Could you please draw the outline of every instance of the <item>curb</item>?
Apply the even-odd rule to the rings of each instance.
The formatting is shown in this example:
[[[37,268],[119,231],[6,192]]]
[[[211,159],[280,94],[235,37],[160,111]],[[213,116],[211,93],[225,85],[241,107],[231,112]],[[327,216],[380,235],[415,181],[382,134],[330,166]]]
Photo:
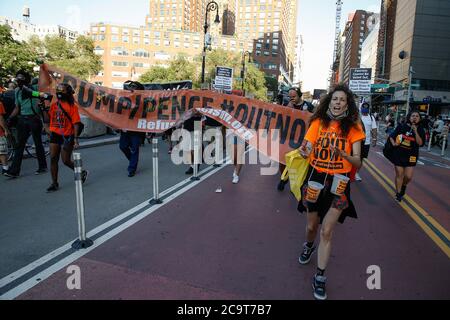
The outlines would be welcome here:
[[[109,145],[118,143],[120,141],[120,137],[113,137],[115,138],[103,139],[102,139],[94,141],[85,141],[87,142],[80,141],[80,145],[78,149],[78,150],[83,149],[93,148],[93,147]]]

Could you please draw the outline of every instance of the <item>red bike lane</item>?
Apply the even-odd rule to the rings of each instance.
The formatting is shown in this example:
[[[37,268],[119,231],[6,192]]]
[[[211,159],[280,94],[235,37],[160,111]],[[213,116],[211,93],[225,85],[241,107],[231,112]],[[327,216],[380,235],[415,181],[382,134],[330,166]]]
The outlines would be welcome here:
[[[44,281],[21,295],[18,299],[107,300],[129,299],[148,300],[313,300],[311,281],[316,268],[316,253],[308,266],[302,266],[297,262],[304,240],[305,216],[297,212],[295,199],[287,190],[281,194],[276,189],[278,176],[260,176],[260,166],[245,166],[238,186],[231,183],[232,167],[225,168],[103,244],[73,263],[81,269],[81,290],[68,290],[66,268],[60,270]],[[352,195],[360,219],[350,219],[336,228],[331,258],[327,272],[328,279],[327,288],[329,299],[450,299],[450,260],[395,201],[392,197],[367,170],[362,170],[363,183],[352,184]],[[369,290],[367,284],[370,274],[367,269],[376,265],[381,272],[381,290]],[[413,197],[415,192],[413,186],[410,191]],[[215,192],[220,185],[222,193]]]

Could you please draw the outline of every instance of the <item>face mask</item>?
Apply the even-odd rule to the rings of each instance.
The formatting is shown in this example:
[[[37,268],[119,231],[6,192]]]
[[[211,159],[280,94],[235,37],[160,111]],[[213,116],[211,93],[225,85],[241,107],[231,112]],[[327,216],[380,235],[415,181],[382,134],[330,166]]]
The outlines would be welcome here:
[[[57,98],[60,100],[64,100],[65,102],[68,98],[66,94],[62,93],[57,93]]]
[[[335,120],[337,121],[341,120],[345,118],[349,115],[349,110],[347,110],[340,115],[338,116],[333,115],[333,114],[330,109],[328,109],[327,114],[331,120]]]

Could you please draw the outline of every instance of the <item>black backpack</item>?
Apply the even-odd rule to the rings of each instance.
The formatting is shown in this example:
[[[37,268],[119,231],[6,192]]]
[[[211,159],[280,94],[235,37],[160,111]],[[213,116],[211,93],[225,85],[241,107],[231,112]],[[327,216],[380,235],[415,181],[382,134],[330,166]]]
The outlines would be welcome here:
[[[13,90],[10,90],[3,92],[0,97],[0,99],[4,106],[6,114],[5,115],[5,119],[9,118],[15,107],[15,91]]]

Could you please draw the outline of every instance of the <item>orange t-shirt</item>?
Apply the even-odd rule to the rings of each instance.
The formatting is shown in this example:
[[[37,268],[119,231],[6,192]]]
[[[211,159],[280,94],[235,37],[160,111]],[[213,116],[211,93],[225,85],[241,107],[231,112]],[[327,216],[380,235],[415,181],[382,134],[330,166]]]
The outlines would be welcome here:
[[[1,101],[0,103],[0,116],[2,116],[6,114],[3,103]],[[0,126],[0,137],[6,136],[5,135],[5,133],[2,126]]]
[[[335,155],[332,160],[330,147],[335,146],[348,154],[352,154],[352,145],[356,142],[361,141],[365,139],[365,134],[361,125],[351,128],[347,136],[348,137],[343,137],[340,129],[340,123],[336,121],[331,121],[328,128],[324,128],[321,124],[319,119],[317,119],[312,122],[308,131],[305,137],[305,139],[313,144],[313,150],[310,157],[310,163],[318,172],[326,172],[330,174],[340,174],[349,173],[352,169],[352,164],[348,161],[339,156]]]
[[[81,122],[79,113],[76,105],[71,105],[66,102],[60,102],[61,106],[64,110],[70,117],[70,120],[60,109],[57,103],[53,103],[50,108],[49,112],[50,122],[50,131],[60,135],[68,137],[74,135],[74,124]]]

